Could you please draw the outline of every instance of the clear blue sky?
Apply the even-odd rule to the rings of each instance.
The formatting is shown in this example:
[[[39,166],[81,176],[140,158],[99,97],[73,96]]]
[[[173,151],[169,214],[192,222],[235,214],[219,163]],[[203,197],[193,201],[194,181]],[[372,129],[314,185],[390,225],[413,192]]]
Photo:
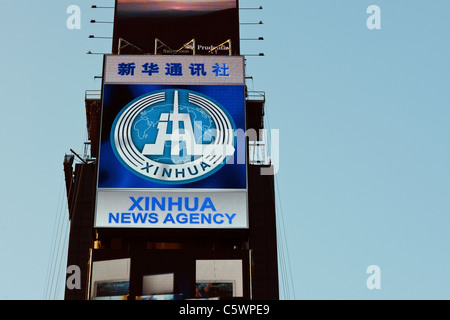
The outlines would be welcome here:
[[[242,54],[265,52],[265,57],[247,57],[247,75],[254,77],[249,89],[266,91],[266,123],[270,129],[278,129],[280,136],[280,169],[276,177],[277,186],[281,264],[287,271],[280,275],[281,298],[300,299],[449,299],[450,275],[450,128],[450,45],[448,41],[450,2],[446,0],[341,0],[282,0],[241,0],[241,7],[264,6],[263,10],[241,10],[241,22],[263,21],[264,25],[246,25],[241,27],[241,38],[264,37],[265,41],[242,41]],[[100,89],[100,81],[93,78],[102,72],[102,55],[86,55],[87,50],[95,52],[110,52],[110,40],[88,38],[89,34],[112,36],[112,24],[90,24],[90,20],[113,21],[113,9],[90,9],[90,5],[113,6],[113,0],[86,1],[48,0],[41,1],[21,0],[6,2],[0,12],[1,57],[0,104],[2,109],[0,146],[2,151],[0,189],[1,198],[0,233],[1,273],[0,299],[43,299],[48,291],[48,266],[61,240],[55,238],[55,227],[67,228],[67,213],[64,209],[63,157],[73,149],[82,154],[86,133],[84,90]],[[83,20],[79,31],[66,28],[68,5],[79,5]],[[381,290],[369,290],[366,285],[368,265],[378,265],[381,270]],[[381,30],[368,30],[366,8],[377,4],[381,9]],[[51,296],[59,299],[63,298],[61,290]]]

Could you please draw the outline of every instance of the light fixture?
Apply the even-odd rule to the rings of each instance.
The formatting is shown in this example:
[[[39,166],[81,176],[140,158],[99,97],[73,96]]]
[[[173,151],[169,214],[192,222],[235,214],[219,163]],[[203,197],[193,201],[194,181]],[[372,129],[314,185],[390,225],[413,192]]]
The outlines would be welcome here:
[[[89,38],[93,38],[106,39],[112,39],[112,37],[102,37],[91,35],[89,35]]]
[[[89,50],[87,53],[87,54],[94,55],[94,54],[97,55],[104,55],[108,53],[96,53]]]
[[[92,5],[91,8],[115,8],[113,7],[99,7],[95,5]]]
[[[264,38],[263,37],[260,37],[256,38],[242,38],[239,40],[264,40]]]
[[[111,23],[112,25],[113,22],[102,21],[90,20],[90,23]]]
[[[245,25],[252,25],[263,24],[262,19],[261,21],[252,23],[240,23],[238,24]]]

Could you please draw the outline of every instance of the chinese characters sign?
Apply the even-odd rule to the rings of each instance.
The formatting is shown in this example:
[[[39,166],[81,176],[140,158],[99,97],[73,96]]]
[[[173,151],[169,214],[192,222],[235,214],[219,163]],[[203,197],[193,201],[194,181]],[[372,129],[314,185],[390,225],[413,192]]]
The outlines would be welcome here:
[[[237,56],[183,56],[117,55],[107,55],[105,63],[105,83],[119,83],[164,84],[175,84],[243,84],[244,75],[243,64],[243,57]]]

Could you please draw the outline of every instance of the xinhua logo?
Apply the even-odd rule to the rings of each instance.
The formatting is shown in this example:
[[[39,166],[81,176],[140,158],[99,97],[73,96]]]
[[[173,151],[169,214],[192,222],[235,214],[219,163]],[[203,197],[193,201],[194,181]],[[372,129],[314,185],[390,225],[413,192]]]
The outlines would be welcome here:
[[[235,149],[235,126],[232,119],[221,105],[213,100],[201,94],[189,90],[177,89],[169,89],[162,91],[154,92],[136,99],[123,108],[115,120],[111,132],[111,141],[115,154],[128,169],[144,178],[163,183],[186,183],[200,180],[212,174],[225,164],[226,157],[234,155]]]

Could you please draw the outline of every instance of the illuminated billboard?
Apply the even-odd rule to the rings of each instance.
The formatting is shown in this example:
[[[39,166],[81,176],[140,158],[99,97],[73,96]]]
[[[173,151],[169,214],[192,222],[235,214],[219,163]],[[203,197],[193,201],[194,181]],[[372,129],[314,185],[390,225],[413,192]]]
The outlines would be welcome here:
[[[239,27],[238,0],[232,0],[116,0],[113,39],[113,53],[118,53],[120,47],[120,54],[141,54],[145,53],[158,54],[194,54],[210,54],[210,50],[219,46],[213,54],[229,54],[228,47],[234,56],[239,54]],[[195,48],[192,42],[190,46],[182,47],[195,38]],[[222,46],[218,45],[230,40],[229,44]],[[118,40],[123,39],[123,44]]]
[[[196,298],[211,298],[215,297],[222,298],[243,297],[243,285],[242,260],[238,259],[233,260],[196,260],[196,290],[195,294]]]
[[[245,136],[245,99],[242,57],[188,56],[121,56],[105,56],[101,136],[99,159],[95,227],[135,228],[247,228],[247,182]],[[150,67],[153,74],[147,73]]]
[[[102,300],[125,300],[129,292],[130,274],[130,268],[131,258],[124,258],[122,259],[117,259],[98,261],[94,261],[92,265],[91,284],[91,291],[90,293],[91,299]]]

